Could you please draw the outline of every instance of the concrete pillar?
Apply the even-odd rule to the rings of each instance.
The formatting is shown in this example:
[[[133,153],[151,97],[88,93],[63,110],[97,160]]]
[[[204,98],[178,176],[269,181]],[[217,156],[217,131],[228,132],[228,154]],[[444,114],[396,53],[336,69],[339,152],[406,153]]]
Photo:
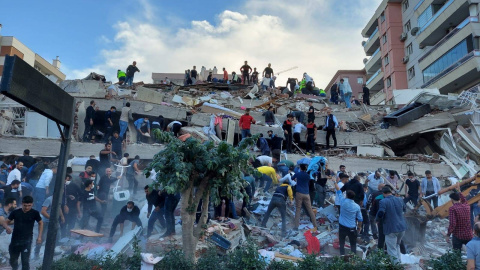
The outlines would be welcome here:
[[[471,4],[469,7],[469,13],[470,15],[468,16],[477,16],[479,12],[478,4]]]

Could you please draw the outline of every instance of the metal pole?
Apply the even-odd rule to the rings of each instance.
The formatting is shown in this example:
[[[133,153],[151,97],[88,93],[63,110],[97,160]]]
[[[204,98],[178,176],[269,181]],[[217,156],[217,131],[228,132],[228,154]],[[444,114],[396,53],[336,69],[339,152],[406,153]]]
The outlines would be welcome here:
[[[56,244],[57,233],[59,226],[59,222],[58,224],[60,210],[61,200],[63,194],[64,188],[64,181],[66,173],[66,166],[70,149],[71,127],[65,125],[63,133],[65,139],[62,142],[60,152],[59,160],[55,182],[55,186],[53,196],[52,207],[50,215],[50,220],[48,228],[47,237],[45,245],[45,249],[43,262],[42,269],[45,270],[51,269],[52,267],[54,252]]]

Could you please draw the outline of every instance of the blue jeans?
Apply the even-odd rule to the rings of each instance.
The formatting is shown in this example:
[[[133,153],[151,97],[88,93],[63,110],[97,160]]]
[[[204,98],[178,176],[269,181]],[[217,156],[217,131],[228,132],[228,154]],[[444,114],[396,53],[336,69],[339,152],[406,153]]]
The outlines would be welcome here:
[[[132,86],[133,82],[133,76],[127,76],[125,81],[125,85]]]
[[[119,124],[120,127],[119,136],[125,139],[124,134],[125,134],[128,127],[128,122],[127,122],[121,120],[120,119]]]
[[[230,207],[232,215],[232,216],[234,219],[238,219],[238,218],[235,205],[233,200],[234,199],[230,200]]]
[[[251,134],[250,131],[250,129],[243,129],[242,128],[241,133],[242,140],[247,137],[247,136]]]
[[[264,193],[268,191],[271,185],[273,180],[267,175],[263,174],[261,178],[260,179],[260,187],[264,187],[263,186],[265,182],[265,186],[263,191]]]
[[[165,216],[165,208],[163,207],[161,207],[159,211],[152,211],[148,221],[147,236],[148,237],[150,236],[153,230],[154,225],[157,220],[159,220],[161,226],[163,229],[166,225]]]
[[[345,101],[346,105],[347,108],[351,108],[351,98],[352,94],[350,91],[349,93],[345,93],[344,96]]]
[[[344,92],[342,91],[340,91],[340,100],[339,101],[340,103],[345,101],[345,99]]]
[[[46,198],[46,189],[42,188],[37,188],[36,186],[35,191],[35,196],[34,209],[40,212],[42,208],[42,206]]]

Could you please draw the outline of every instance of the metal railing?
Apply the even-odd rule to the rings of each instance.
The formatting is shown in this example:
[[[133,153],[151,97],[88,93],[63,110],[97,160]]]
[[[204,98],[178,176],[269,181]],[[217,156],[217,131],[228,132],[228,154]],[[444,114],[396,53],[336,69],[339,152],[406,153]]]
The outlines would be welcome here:
[[[370,41],[378,31],[379,30],[377,26],[376,29],[374,31],[366,41],[363,45],[364,48]]]
[[[381,68],[371,76],[369,80],[367,80],[366,85],[367,85],[377,77],[381,72]]]
[[[418,35],[421,33],[434,21],[455,1],[456,0],[450,0],[446,2],[430,19],[418,32],[417,35]]]
[[[372,55],[365,64],[366,67],[372,60],[380,51],[380,46]]]

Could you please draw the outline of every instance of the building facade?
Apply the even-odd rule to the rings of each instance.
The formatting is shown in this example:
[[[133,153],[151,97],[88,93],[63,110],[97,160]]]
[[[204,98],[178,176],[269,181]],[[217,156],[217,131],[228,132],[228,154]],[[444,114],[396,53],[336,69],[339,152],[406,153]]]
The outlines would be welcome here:
[[[60,71],[60,67],[61,63],[58,57],[50,63],[30,49],[13,36],[0,36],[0,80],[2,75],[3,71],[5,56],[8,55],[12,56],[16,55],[22,59],[51,80],[56,83],[63,81],[66,77],[66,75]]]
[[[367,40],[362,43],[367,57],[364,62],[368,80],[367,85],[371,90],[372,96],[379,92],[384,95],[387,103],[392,99],[392,90],[426,88],[438,88],[441,94],[458,93],[480,84],[480,58],[479,45],[480,27],[478,13],[480,0],[383,0],[361,33]]]
[[[325,91],[328,92],[330,91],[331,87],[334,83],[339,83],[340,79],[344,79],[344,81],[348,82],[350,85],[352,89],[352,96],[358,97],[362,97],[363,87],[363,85],[366,81],[366,75],[365,70],[338,70],[329,83],[325,88]]]

